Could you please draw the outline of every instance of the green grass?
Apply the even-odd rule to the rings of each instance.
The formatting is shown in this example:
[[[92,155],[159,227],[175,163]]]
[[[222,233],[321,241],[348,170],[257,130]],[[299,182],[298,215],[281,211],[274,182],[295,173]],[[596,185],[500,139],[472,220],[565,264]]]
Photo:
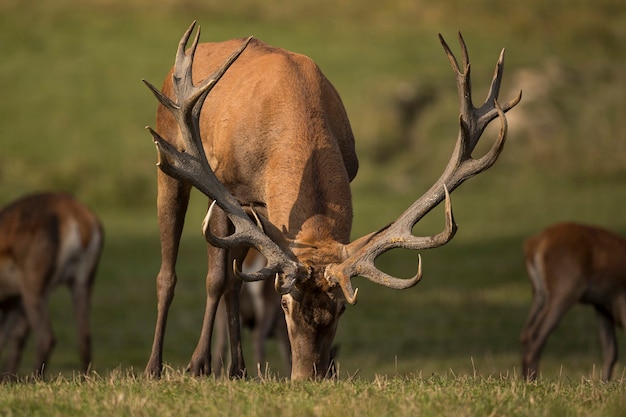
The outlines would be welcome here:
[[[56,416],[155,416],[200,415],[223,416],[241,415],[304,416],[438,416],[447,415],[470,416],[567,416],[574,415],[597,416],[620,416],[626,400],[623,394],[623,382],[605,384],[588,379],[547,381],[528,384],[511,377],[456,376],[451,374],[429,376],[393,377],[379,376],[371,380],[355,379],[339,383],[328,381],[320,383],[287,383],[273,379],[258,381],[230,381],[209,379],[197,380],[175,373],[167,374],[164,381],[154,382],[138,379],[133,376],[118,372],[106,377],[93,376],[83,380],[62,378],[46,383],[39,382],[6,386],[0,397],[5,415]]]
[[[61,0],[50,2],[8,0],[0,3],[0,203],[38,189],[66,189],[93,207],[102,216],[108,236],[93,298],[94,373],[84,381],[72,378],[78,364],[69,295],[60,289],[50,297],[58,345],[48,366],[48,381],[0,386],[0,409],[7,415],[166,415],[195,413],[241,415],[618,415],[624,404],[624,363],[618,363],[616,383],[598,383],[601,360],[592,310],[581,306],[573,309],[550,339],[541,363],[542,381],[527,385],[519,379],[519,334],[529,308],[530,292],[521,257],[522,240],[553,222],[568,219],[603,225],[625,234],[626,123],[624,119],[626,78],[626,7],[619,1],[478,2],[336,2],[329,0],[291,2],[241,0],[233,4],[215,1]],[[204,303],[205,248],[198,230],[206,203],[200,195],[194,195],[179,261],[179,281],[169,321],[164,356],[171,371],[162,383],[138,378],[149,356],[155,317],[155,277],[160,263],[155,211],[155,149],[144,126],[153,124],[156,102],[141,82],[142,77],[158,85],[172,63],[178,38],[194,18],[201,24],[205,41],[252,35],[271,43],[314,57],[342,94],[355,134],[362,168],[353,184],[355,238],[389,223],[436,180],[447,161],[457,134],[457,98],[453,75],[436,35],[441,32],[457,52],[456,31],[462,30],[471,54],[476,104],[485,94],[500,48],[508,48],[502,96],[508,98],[524,88],[523,104],[511,112],[511,132],[502,157],[490,171],[470,181],[451,195],[460,232],[447,246],[422,253],[425,279],[415,289],[399,292],[381,288],[356,277],[360,302],[345,313],[338,330],[340,381],[317,384],[286,384],[277,349],[271,343],[266,381],[194,380],[181,375],[198,338]],[[394,104],[400,87],[408,84],[419,91],[429,87],[435,98],[402,138]],[[416,254],[393,250],[379,261],[382,268],[402,277],[414,274]],[[439,208],[416,226],[416,234],[439,232],[444,220]],[[29,344],[22,371],[29,371],[33,348]],[[491,129],[482,140],[490,144]],[[626,343],[620,332],[621,352]]]

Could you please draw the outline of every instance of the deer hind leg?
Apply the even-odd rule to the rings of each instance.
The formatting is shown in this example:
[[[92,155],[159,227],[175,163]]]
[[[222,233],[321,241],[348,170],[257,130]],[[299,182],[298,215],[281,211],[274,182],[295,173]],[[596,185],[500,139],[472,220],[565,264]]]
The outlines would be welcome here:
[[[254,323],[252,328],[253,348],[254,358],[258,376],[262,378],[262,367],[265,361],[265,344],[271,333],[273,325],[272,312],[270,311],[272,307],[268,303],[264,293],[266,285],[273,284],[271,280],[266,281],[260,281],[247,283],[245,289],[248,293],[249,297],[246,301],[251,303],[252,309],[254,316]]]
[[[29,324],[33,332],[35,347],[35,357],[33,375],[37,377],[41,376],[53,350],[56,344],[56,340],[50,319],[47,309],[47,296],[34,296],[31,294],[25,294],[22,299],[25,313]]]
[[[549,304],[539,311],[537,317],[530,328],[525,329],[526,335],[526,339],[523,348],[523,370],[524,376],[528,379],[535,379],[538,375],[538,369],[540,357],[548,337],[551,332],[557,325],[562,315]]]
[[[247,248],[235,250],[233,249],[229,251],[227,273],[229,278],[224,295],[224,299],[226,308],[229,334],[230,352],[231,362],[229,368],[229,378],[244,378],[246,375],[246,367],[243,355],[241,332],[240,295],[242,285],[242,281],[234,276],[232,266],[235,259],[237,260],[237,264],[241,265],[247,251]]]
[[[617,361],[618,351],[615,327],[615,322],[612,316],[607,311],[603,310],[596,306],[595,309],[599,325],[600,340],[603,354],[603,368],[602,379],[607,382],[611,379],[613,368]]]
[[[275,332],[276,338],[279,344],[279,349],[283,359],[286,375],[291,375],[292,360],[291,357],[291,346],[286,323],[284,313],[280,304],[280,298],[279,300],[275,320]],[[336,349],[331,347],[331,354],[334,358],[332,352]]]
[[[522,362],[523,374],[525,378],[532,379],[536,377],[538,363],[533,363],[530,358],[532,357],[530,350],[536,337],[537,327],[539,322],[539,318],[545,309],[547,294],[547,290],[545,287],[541,273],[533,259],[529,259],[526,264],[528,274],[532,289],[532,302],[528,317],[521,333],[522,355]]]
[[[157,315],[154,338],[150,357],[144,373],[149,377],[160,377],[162,372],[162,357],[164,338],[168,313],[174,294],[177,277],[175,269],[181,235],[183,230],[185,214],[188,206],[190,191],[189,185],[170,177],[158,170],[158,186],[157,209],[161,246],[161,267],[156,279],[157,295]]]
[[[1,324],[0,345],[0,353],[6,346],[7,351],[1,373],[0,380],[5,381],[16,379],[19,365],[21,361],[24,346],[30,330],[25,314],[21,306],[21,301],[18,299],[3,308],[3,312]]]
[[[527,265],[534,292],[534,298],[529,317],[522,333],[523,348],[522,359],[523,375],[530,380],[537,377],[538,368],[540,357],[546,342],[550,334],[556,327],[565,313],[580,300],[584,291],[584,286],[579,285],[583,277],[573,274],[566,274],[563,270],[559,272],[562,279],[552,281],[552,286],[549,290],[545,284],[547,275],[551,271],[545,271],[539,258]]]
[[[215,336],[212,340],[211,346],[212,360],[212,371],[216,376],[221,374],[222,369],[228,358],[226,350],[227,348],[228,324],[225,303],[222,299],[219,303],[215,318],[215,322],[214,326]]]
[[[616,334],[616,326],[620,325],[623,329],[626,325],[626,295],[620,295],[614,300],[613,311],[613,315],[611,315],[605,310],[600,311],[596,306],[600,323],[600,337],[603,354],[603,380],[607,381],[611,379],[614,367],[618,359],[618,350]]]
[[[528,317],[523,329],[521,337],[522,344],[524,345],[530,337],[529,331],[536,326],[536,322],[546,302],[548,294],[543,279],[542,273],[534,259],[532,259],[527,261],[526,266],[528,275],[532,289],[532,302]]]
[[[86,374],[91,365],[92,343],[90,327],[91,300],[93,283],[100,257],[102,246],[102,236],[99,230],[93,234],[85,255],[76,270],[70,286],[74,309],[74,313],[77,331],[79,356],[81,360],[82,370]]]
[[[221,249],[208,245],[208,271],[206,279],[206,288],[207,292],[206,305],[201,334],[187,369],[195,376],[211,374],[211,342],[220,300],[224,295],[231,346],[233,338],[238,338],[240,348],[241,340],[239,326],[238,296],[239,296],[240,281],[233,278],[229,272],[232,268],[231,256],[227,250]],[[230,224],[224,212],[220,209],[215,211],[211,219],[211,232],[219,236],[227,235],[232,232]],[[241,353],[232,356],[232,363],[239,367],[238,357],[243,365],[243,358]],[[236,299],[233,304],[232,293]]]
[[[564,314],[574,305],[579,301],[581,295],[571,296],[567,289],[563,289],[561,293],[556,289],[545,304],[534,323],[528,331],[529,338],[527,343],[524,347],[523,360],[524,375],[530,379],[536,378],[541,354],[549,336],[553,330],[557,327]]]
[[[280,296],[275,291],[272,281],[265,281],[262,288],[263,294],[257,295],[263,302],[263,308],[260,310],[258,324],[255,328],[254,336],[255,340],[255,358],[259,374],[265,361],[267,340],[273,335],[277,341],[281,355],[284,360],[285,371],[288,376],[291,372],[290,345],[284,315],[280,303]]]
[[[286,375],[291,375],[291,348],[284,313],[281,306],[281,296],[277,294],[271,281],[265,281],[263,284],[263,298],[265,305],[265,316],[263,320],[263,335],[265,342],[272,334],[277,341],[280,353],[283,359]]]
[[[277,302],[273,307],[272,316],[273,314],[272,331],[277,341],[279,350],[282,357],[286,375],[291,375],[291,347],[284,315],[283,311],[280,305],[280,297]]]
[[[78,343],[78,349],[81,362],[82,371],[86,374],[91,364],[91,360],[92,344],[90,326],[91,295],[92,285],[92,280],[90,277],[87,282],[75,283],[71,288],[72,297],[74,309],[74,315],[76,324]]]

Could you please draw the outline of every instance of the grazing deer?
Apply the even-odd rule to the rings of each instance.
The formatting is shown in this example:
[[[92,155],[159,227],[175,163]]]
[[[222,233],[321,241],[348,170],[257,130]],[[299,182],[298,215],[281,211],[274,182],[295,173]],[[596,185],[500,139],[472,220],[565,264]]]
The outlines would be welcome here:
[[[610,231],[597,227],[573,223],[561,223],[549,227],[539,234],[528,239],[524,246],[526,265],[532,286],[533,300],[529,315],[521,336],[523,350],[522,361],[523,373],[526,378],[533,379],[537,377],[540,355],[550,334],[556,327],[566,312],[577,303],[591,304],[595,309],[599,324],[604,361],[602,378],[606,380],[610,380],[617,357],[617,343],[615,329],[616,324],[622,326],[626,323],[626,239]]]
[[[103,229],[96,215],[68,194],[58,193],[43,193],[23,197],[0,210],[0,309],[2,313],[0,320],[0,351],[7,345],[7,353],[2,373],[3,379],[14,378],[17,372],[25,341],[30,331],[34,334],[35,357],[34,376],[41,376],[55,345],[55,339],[47,306],[49,294],[57,285],[67,284],[71,291],[78,334],[79,348],[82,370],[86,372],[91,362],[91,338],[89,326],[89,318],[92,286],[103,243]]]
[[[495,162],[504,145],[507,129],[504,113],[517,104],[522,94],[501,106],[497,102],[502,76],[504,50],[500,56],[485,104],[477,108],[472,105],[467,49],[459,35],[463,56],[462,72],[448,45],[439,37],[456,75],[461,111],[459,136],[449,164],[437,182],[390,225],[350,243],[352,212],[350,181],[355,177],[358,165],[351,126],[338,93],[309,57],[273,47],[254,39],[199,44],[199,30],[187,54],[184,50],[195,25],[195,21],[180,40],[175,63],[161,90],[146,82],[161,104],[157,109],[156,131],[150,129],[158,151],[158,207],[162,261],[157,280],[157,320],[151,356],[146,367],[146,375],[157,377],[162,373],[162,353],[167,315],[176,282],[175,262],[191,185],[213,200],[203,223],[202,231],[208,243],[209,261],[206,308],[200,338],[188,367],[193,376],[211,373],[210,343],[218,302],[224,294],[228,317],[232,360],[228,375],[241,378],[246,372],[241,346],[239,315],[240,282],[273,279],[276,291],[280,293],[291,346],[293,380],[325,377],[332,368],[331,348],[339,320],[347,304],[354,304],[358,296],[351,283],[352,277],[360,276],[391,289],[404,289],[416,285],[423,275],[420,257],[416,275],[409,279],[395,278],[377,269],[373,261],[381,254],[393,248],[426,249],[446,244],[457,232],[448,193],[469,178],[489,168]],[[445,198],[445,229],[435,236],[415,237],[411,232],[413,226]],[[487,124],[499,117],[501,126],[496,142],[485,155],[475,160],[471,155]],[[266,257],[267,265],[258,272],[244,274],[238,269],[248,247],[253,247]]]
[[[241,289],[240,302],[240,319],[243,326],[248,328],[252,331],[254,356],[259,376],[263,376],[261,368],[265,362],[265,347],[267,339],[273,337],[277,340],[280,352],[284,359],[286,369],[290,374],[291,365],[289,340],[283,312],[280,303],[280,297],[276,292],[270,279],[264,281],[244,282]],[[228,324],[226,311],[224,303],[220,302],[216,316],[215,323],[216,334],[212,349],[213,361],[213,371],[218,375],[221,371],[221,367],[226,359]],[[242,272],[249,273],[261,270],[265,265],[265,260],[259,252],[251,249],[242,263]]]

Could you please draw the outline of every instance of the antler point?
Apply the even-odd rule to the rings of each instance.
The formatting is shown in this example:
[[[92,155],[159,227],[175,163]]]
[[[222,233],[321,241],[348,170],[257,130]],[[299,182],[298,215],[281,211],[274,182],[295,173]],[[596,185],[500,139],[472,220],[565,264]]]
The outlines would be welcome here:
[[[350,300],[347,300],[350,305],[354,305],[356,304],[358,300],[357,298],[358,290],[360,289],[356,288]]]

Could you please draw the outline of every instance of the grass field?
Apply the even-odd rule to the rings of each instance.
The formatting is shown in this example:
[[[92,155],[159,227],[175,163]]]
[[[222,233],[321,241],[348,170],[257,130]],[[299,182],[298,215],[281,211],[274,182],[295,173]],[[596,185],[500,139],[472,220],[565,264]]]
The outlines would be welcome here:
[[[528,384],[512,378],[449,375],[394,377],[378,376],[370,380],[355,380],[343,382],[302,383],[292,384],[274,380],[254,381],[199,380],[175,374],[160,382],[137,379],[132,375],[121,373],[105,377],[95,376],[83,381],[53,381],[46,383],[6,386],[1,395],[7,407],[4,415],[87,416],[169,416],[192,415],[225,416],[347,416],[460,416],[619,416],[623,414],[624,405],[623,383],[604,384],[591,380],[569,381],[561,379]]]
[[[209,415],[337,415],[618,415],[624,408],[624,362],[618,363],[616,383],[599,383],[600,353],[592,310],[581,306],[573,309],[550,339],[542,360],[542,381],[527,385],[519,379],[519,334],[529,308],[530,292],[521,257],[522,240],[553,222],[568,219],[603,225],[626,235],[623,205],[626,200],[626,95],[626,6],[615,0],[501,2],[449,0],[432,4],[394,0],[379,2],[300,1],[287,6],[278,1],[243,0],[234,5],[216,1],[60,0],[53,2],[6,0],[0,3],[0,203],[39,189],[69,189],[99,213],[106,227],[106,245],[95,289],[93,313],[94,375],[83,381],[73,378],[78,362],[68,294],[58,290],[51,301],[58,344],[50,363],[47,382],[0,387],[0,411],[6,403],[7,415],[167,415],[203,412]],[[423,253],[425,280],[412,290],[397,292],[354,279],[360,289],[358,305],[348,309],[338,328],[340,381],[320,384],[286,384],[276,349],[270,346],[268,379],[262,382],[197,381],[181,375],[198,338],[204,303],[205,248],[198,232],[206,202],[194,194],[179,261],[179,282],[168,325],[164,357],[171,369],[164,382],[147,382],[138,377],[148,359],[156,313],[154,280],[160,263],[155,212],[155,151],[145,125],[153,125],[156,102],[141,82],[142,77],[158,85],[172,63],[178,38],[193,19],[199,21],[205,41],[250,35],[313,57],[342,95],[357,138],[361,169],[353,185],[355,238],[389,223],[436,180],[447,161],[457,135],[457,99],[454,77],[436,36],[441,32],[456,52],[456,32],[461,29],[471,53],[475,103],[483,98],[501,47],[508,48],[503,93],[507,99],[523,88],[523,103],[510,113],[510,136],[502,157],[490,171],[468,182],[452,195],[459,231],[454,240],[443,248]],[[396,103],[406,91],[433,96],[413,125],[400,126]],[[381,259],[383,269],[407,277],[415,271],[416,254],[393,250]],[[431,233],[442,228],[442,211],[438,209],[416,227],[416,233]],[[31,369],[28,354],[22,370]],[[620,333],[621,353],[626,342]]]

